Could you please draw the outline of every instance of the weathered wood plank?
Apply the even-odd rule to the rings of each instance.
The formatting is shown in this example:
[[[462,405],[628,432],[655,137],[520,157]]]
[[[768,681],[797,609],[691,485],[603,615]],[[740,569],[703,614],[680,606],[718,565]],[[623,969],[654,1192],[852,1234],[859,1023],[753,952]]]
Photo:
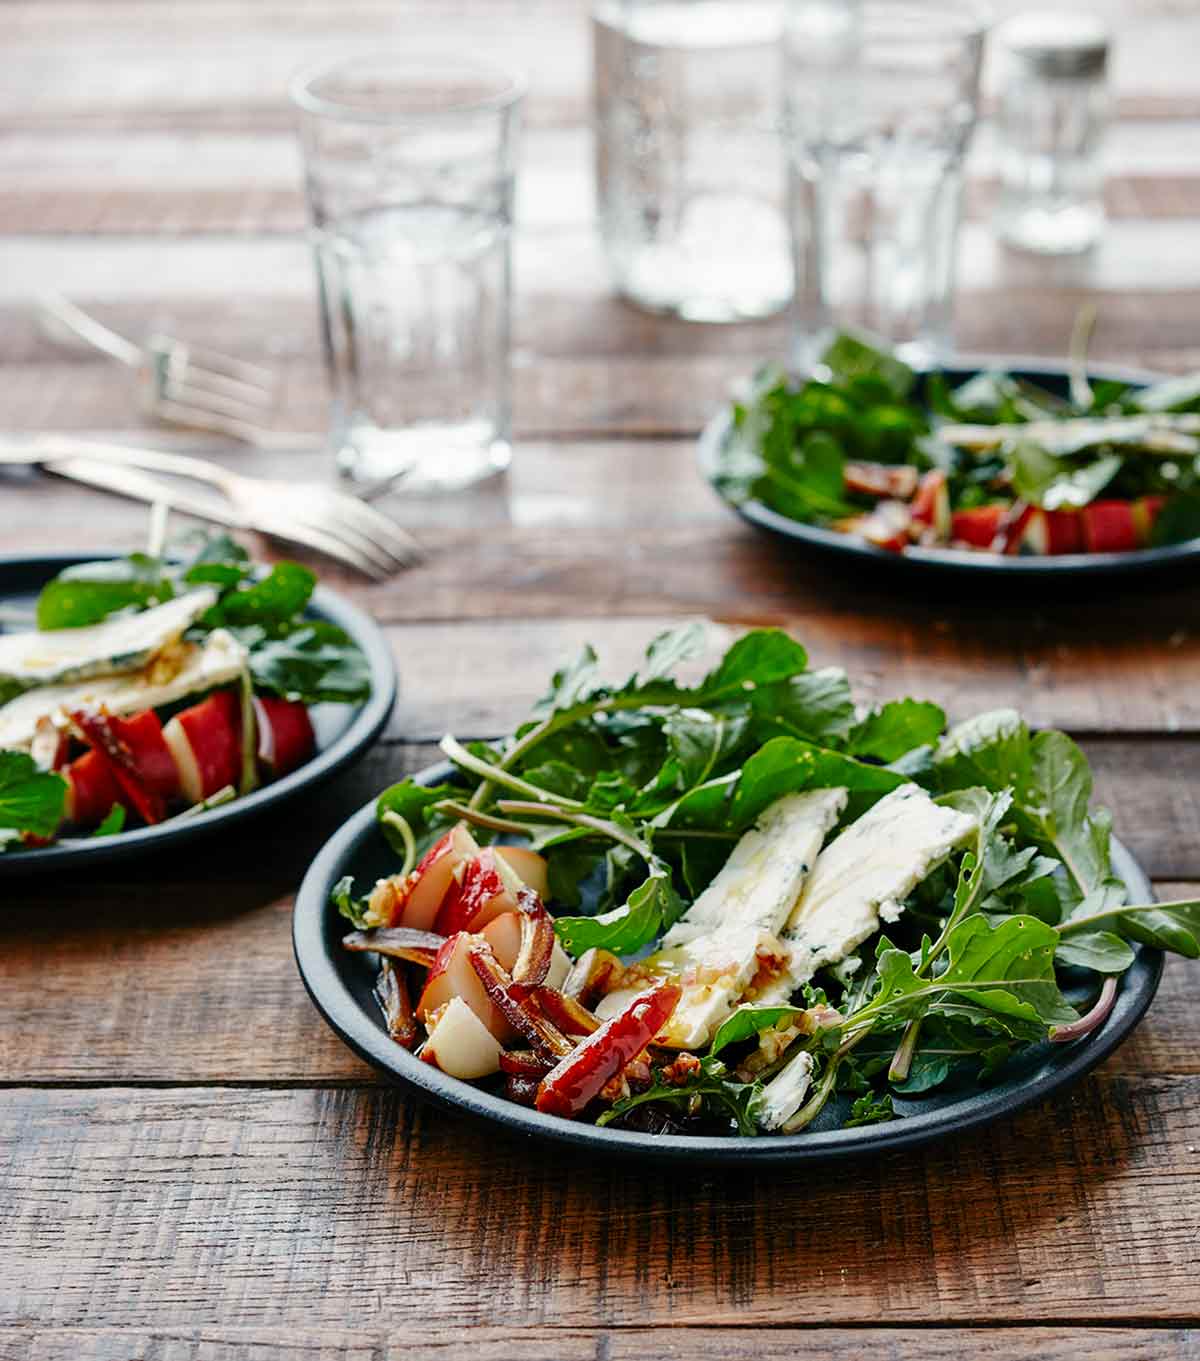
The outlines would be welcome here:
[[[337,51],[388,42],[445,46],[451,17],[457,50],[473,50],[527,71],[531,77],[530,114],[533,121],[579,121],[588,98],[587,0],[570,3],[460,0],[452,7],[429,3],[353,3],[251,4],[248,0],[106,3],[100,10],[83,0],[27,0],[0,6],[0,43],[17,57],[0,98],[0,116],[11,126],[138,125],[287,127],[291,119],[283,96],[288,78],[298,66]],[[1113,82],[1120,104],[1139,116],[1179,116],[1199,109],[1190,63],[1190,14],[1164,7],[1150,10],[1129,0],[1106,0],[1092,6],[1111,20],[1116,31]],[[993,7],[999,16],[1021,7],[1019,0],[1007,0]],[[230,60],[227,42],[229,33],[238,33],[238,60]],[[986,83],[992,89],[998,73],[989,71]]]
[[[816,1323],[960,1324],[976,1321],[1182,1320],[1200,1309],[1191,1146],[1200,1141],[1200,1078],[1091,1078],[1065,1099],[937,1149],[856,1162],[832,1178],[804,1168],[762,1175],[671,1173],[594,1162],[527,1144],[412,1102],[398,1090],[11,1090],[0,1107],[0,1154],[9,1226],[0,1247],[0,1320],[9,1325],[162,1329],[219,1320],[224,1327],[344,1327],[348,1309],[365,1326],[400,1330],[436,1317],[440,1331],[466,1326],[789,1325]],[[796,1250],[779,1251],[781,1224]]]
[[[1192,1361],[1199,1336],[1194,1329],[1178,1327],[1090,1327],[872,1328],[787,1328],[756,1330],[737,1325],[726,1327],[576,1329],[546,1325],[535,1330],[478,1327],[468,1333],[425,1326],[405,1327],[403,1341],[384,1328],[353,1324],[316,1329],[233,1328],[217,1324],[202,1328],[183,1326],[159,1329],[0,1328],[0,1361],[196,1361],[293,1361],[301,1356],[316,1361],[429,1361],[461,1356],[465,1345],[477,1361],[644,1361],[648,1357],[730,1361],[856,1360],[868,1354],[892,1361],[959,1361],[965,1354],[983,1361],[1007,1361],[1018,1355],[1028,1361],[1073,1361],[1084,1354],[1095,1361]]]
[[[9,236],[5,241],[6,271],[0,279],[0,301],[23,306],[36,291],[54,286],[69,295],[99,302],[120,300],[161,308],[173,300],[222,302],[313,297],[312,267],[306,242],[299,234],[284,236],[175,237],[77,237]],[[1001,248],[986,222],[968,222],[959,236],[959,311],[965,316],[976,293],[1005,295],[1011,307],[1052,289],[1095,293],[1136,291],[1153,297],[1200,289],[1200,265],[1188,251],[1195,229],[1194,219],[1136,219],[1113,221],[1094,251],[1083,257],[1049,259]],[[609,274],[590,217],[583,215],[563,224],[515,233],[513,254],[518,299],[544,295],[569,301],[609,292]],[[682,334],[724,336],[735,328],[678,323]]]
[[[146,185],[122,186],[80,182],[76,171],[65,171],[61,185],[0,190],[0,222],[6,235],[69,237],[247,235],[288,235],[303,231],[307,222],[297,166],[289,185],[196,186],[190,182],[155,184],[149,172]],[[1135,174],[1109,176],[1103,195],[1110,220],[1200,219],[1200,181],[1189,177]],[[517,225],[543,225],[547,215],[561,216],[567,206],[572,222],[591,220],[592,198],[587,159],[551,176],[538,165],[547,193],[537,197],[538,184],[531,184],[531,170],[524,173],[518,193]],[[988,220],[998,196],[999,182],[990,178],[969,182],[964,207],[965,221]],[[187,147],[180,147],[179,162],[184,168],[190,163]],[[296,159],[289,149],[284,158],[289,165]]]
[[[846,667],[863,702],[908,695],[936,699],[954,718],[1005,704],[1017,707],[1037,726],[1063,726],[1078,732],[1196,732],[1200,727],[1200,637],[1193,627],[1189,578],[1156,582],[1150,599],[1138,581],[1093,597],[1077,592],[1046,599],[1037,589],[970,591],[860,573],[790,552],[737,523],[693,475],[687,443],[528,446],[518,451],[508,491],[481,492],[440,506],[392,501],[398,515],[414,524],[431,549],[427,564],[376,587],[318,561],[320,574],[386,624],[403,681],[393,732],[413,739],[436,737],[449,728],[486,736],[510,728],[536,699],[553,669],[589,641],[599,646],[608,675],[625,675],[651,637],[681,617],[705,615],[740,625],[767,623],[786,627],[808,647],[814,664]],[[82,549],[142,547],[148,521],[144,507],[46,478],[0,476],[3,550],[32,552],[69,543]],[[316,474],[318,459],[297,457],[289,467]],[[280,455],[264,466],[286,476],[289,456]]]
[[[1097,636],[1092,619],[1073,627],[1063,617],[1045,618],[1031,625],[1017,617],[993,616],[988,631],[964,632],[962,608],[933,617],[898,616],[885,601],[866,598],[855,617],[810,598],[782,622],[808,649],[812,666],[840,665],[848,671],[859,702],[878,702],[906,695],[935,700],[955,719],[996,707],[1016,707],[1036,727],[1065,727],[1092,734],[1130,732],[1190,733],[1199,730],[1200,640],[1180,636],[1169,620],[1123,639],[1121,621]],[[437,738],[450,729],[480,737],[510,730],[525,717],[553,671],[589,641],[600,651],[604,675],[618,680],[632,673],[648,641],[678,619],[667,616],[642,618],[500,619],[475,623],[417,623],[387,627],[404,683],[391,730],[412,740]],[[715,628],[712,651],[733,639],[733,630]]]

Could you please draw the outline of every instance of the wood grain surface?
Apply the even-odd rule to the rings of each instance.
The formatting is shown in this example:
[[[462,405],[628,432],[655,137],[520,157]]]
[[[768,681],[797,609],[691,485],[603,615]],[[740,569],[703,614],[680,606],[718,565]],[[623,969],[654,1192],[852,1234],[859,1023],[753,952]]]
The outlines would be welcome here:
[[[308,800],[217,843],[88,874],[0,882],[0,1361],[381,1361],[469,1356],[482,1361],[835,1358],[1153,1361],[1200,1357],[1200,967],[1170,960],[1156,1004],[1129,1042],[1069,1095],[924,1152],[762,1175],[664,1171],[564,1155],[423,1105],[358,1061],[323,1024],[304,993],[289,951],[292,895],[307,864],[331,831],[386,784],[436,761],[439,735],[491,736],[520,720],[556,665],[591,640],[614,675],[627,673],[653,634],[686,616],[710,619],[713,650],[747,625],[781,625],[805,643],[814,665],[846,667],[864,704],[909,694],[936,699],[953,719],[1004,704],[1076,736],[1094,765],[1097,795],[1164,897],[1200,893],[1200,619],[1194,574],[1051,591],[942,587],[801,555],[762,537],[727,513],[695,472],[695,434],[758,361],[787,353],[787,318],[736,327],[698,327],[640,314],[613,298],[593,228],[587,0],[2,0],[0,21],[0,431],[106,433],[210,454],[248,472],[323,478],[326,400],[286,78],[303,60],[385,42],[454,46],[527,68],[532,77],[516,216],[515,464],[504,482],[440,502],[383,501],[431,550],[423,566],[379,587],[318,562],[323,578],[378,618],[398,659],[402,693],[385,735],[361,763]],[[1037,260],[998,248],[988,226],[1000,160],[986,120],[971,155],[955,324],[965,351],[1063,357],[1077,307],[1097,304],[1096,359],[1177,372],[1200,368],[1199,10],[1186,0],[1064,0],[1113,24],[1115,117],[1107,145],[1109,226],[1100,248],[1080,260]],[[271,443],[253,451],[151,426],[124,371],[41,330],[30,299],[44,288],[60,289],[134,337],[158,328],[270,363],[283,382]],[[0,470],[0,553],[141,547],[145,509],[26,470]],[[1001,74],[990,60],[984,77],[989,109]]]

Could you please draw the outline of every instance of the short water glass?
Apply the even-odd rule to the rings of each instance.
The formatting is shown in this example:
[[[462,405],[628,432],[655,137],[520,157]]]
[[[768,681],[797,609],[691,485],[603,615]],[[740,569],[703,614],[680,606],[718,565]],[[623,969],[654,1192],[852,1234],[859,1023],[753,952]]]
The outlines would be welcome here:
[[[510,456],[511,220],[522,81],[500,68],[449,57],[377,54],[333,62],[297,75],[290,90],[299,115],[325,356],[332,388],[332,435],[340,472],[357,483],[402,476],[405,490],[442,490],[466,486],[507,466]]]
[[[785,125],[789,180],[789,213],[796,280],[795,364],[807,368],[834,332],[844,329],[871,332],[916,363],[931,362],[949,349],[964,158],[976,123],[985,14],[966,0],[790,0],[784,39]]]
[[[784,0],[595,0],[592,11],[597,193],[600,232],[616,287],[623,296],[645,309],[694,321],[729,322],[766,316],[785,307],[791,294],[791,266],[784,209],[785,177],[779,146],[779,46]]]

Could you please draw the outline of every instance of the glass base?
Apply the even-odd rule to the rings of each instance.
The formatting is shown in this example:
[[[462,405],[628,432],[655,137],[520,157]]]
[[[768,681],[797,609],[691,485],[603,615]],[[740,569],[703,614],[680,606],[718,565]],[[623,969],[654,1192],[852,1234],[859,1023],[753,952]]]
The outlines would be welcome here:
[[[504,472],[512,461],[509,441],[496,436],[490,423],[470,422],[466,423],[388,429],[372,426],[352,426],[336,441],[338,473],[359,487],[394,481],[398,490],[414,494],[449,492],[463,489]]]
[[[1006,245],[1016,249],[1043,255],[1063,255],[1082,254],[1095,246],[1103,230],[1105,213],[1097,204],[1072,204],[1044,207],[1032,206],[1025,209],[1002,211],[995,222],[997,234]]]

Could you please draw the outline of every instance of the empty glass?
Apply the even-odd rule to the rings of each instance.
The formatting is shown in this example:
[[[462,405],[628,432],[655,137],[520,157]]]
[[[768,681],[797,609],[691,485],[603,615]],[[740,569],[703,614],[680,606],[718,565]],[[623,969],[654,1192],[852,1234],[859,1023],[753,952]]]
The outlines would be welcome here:
[[[460,488],[506,467],[510,457],[510,243],[515,150],[522,85],[501,69],[439,57],[375,55],[343,60],[300,74],[291,86],[300,121],[325,354],[333,391],[332,432],[340,472],[362,482],[404,474],[405,490]]]
[[[789,209],[796,280],[796,364],[807,368],[833,332],[846,328],[874,332],[916,363],[927,362],[948,350],[964,155],[976,121],[984,24],[982,11],[962,0],[790,0],[785,33],[785,135],[789,155]]]
[[[618,290],[641,307],[698,321],[733,321],[767,315],[784,307],[791,294],[791,270],[784,205],[784,169],[778,142],[779,43],[783,0],[597,0],[593,7],[597,195],[601,235]]]

